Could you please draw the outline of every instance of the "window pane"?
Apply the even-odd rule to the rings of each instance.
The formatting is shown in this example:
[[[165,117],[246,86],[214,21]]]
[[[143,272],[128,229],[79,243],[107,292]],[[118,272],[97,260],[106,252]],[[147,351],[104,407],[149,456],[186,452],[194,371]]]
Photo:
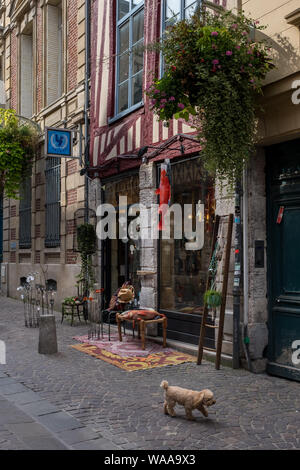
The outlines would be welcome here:
[[[199,3],[197,1],[193,0],[185,0],[185,7],[187,7],[194,3]]]
[[[121,53],[129,49],[129,22],[127,21],[121,28],[120,26],[119,35],[119,52]]]
[[[133,36],[132,43],[134,44],[142,38],[143,38],[144,28],[144,10],[141,10],[140,12],[136,14],[133,18]]]
[[[141,41],[135,45],[132,50],[132,58],[133,70],[133,74],[135,74],[143,69],[143,41]]]
[[[180,13],[181,5],[181,0],[166,0],[165,15],[166,19],[168,19],[179,13]]]
[[[119,20],[129,12],[130,4],[130,0],[118,0],[118,18]]]
[[[129,53],[126,53],[119,57],[119,74],[118,83],[120,83],[128,79],[129,73]]]
[[[128,107],[128,82],[126,82],[124,83],[118,87],[118,96],[119,100],[118,102],[119,104],[118,109],[118,113],[119,113],[127,109]]]
[[[143,74],[141,71],[140,73],[133,77],[132,80],[132,105],[133,105],[142,101],[142,78]]]
[[[197,6],[197,3],[194,3],[194,4],[190,6],[187,9],[186,7],[185,14],[185,18],[188,19],[193,15]]]

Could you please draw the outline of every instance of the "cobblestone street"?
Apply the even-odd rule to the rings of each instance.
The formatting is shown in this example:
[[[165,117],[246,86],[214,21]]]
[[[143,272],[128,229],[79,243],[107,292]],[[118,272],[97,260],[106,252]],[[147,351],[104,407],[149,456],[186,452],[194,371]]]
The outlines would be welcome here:
[[[28,404],[32,393],[36,391],[45,409],[38,421],[51,429],[49,415],[64,412],[74,420],[73,428],[87,434],[89,438],[78,438],[75,448],[94,449],[100,448],[113,449],[191,450],[196,449],[300,449],[300,383],[265,375],[254,375],[245,371],[222,367],[220,371],[215,370],[213,364],[206,362],[201,366],[191,363],[133,372],[127,372],[69,347],[77,342],[71,336],[87,333],[87,326],[83,324],[71,327],[67,320],[61,325],[57,315],[58,354],[47,356],[38,354],[38,329],[25,328],[23,324],[23,307],[20,302],[0,297],[0,339],[5,341],[7,349],[7,365],[0,365],[0,413],[3,417],[3,407],[8,406],[5,396],[5,380],[10,385],[9,377],[19,384],[8,397],[18,403],[18,396],[28,396]],[[163,393],[159,386],[162,379],[168,380],[170,384],[196,389],[209,388],[214,391],[218,403],[209,409],[209,418],[204,418],[199,412],[194,412],[195,422],[186,421],[183,407],[177,407],[177,418],[172,418],[163,414]],[[22,443],[17,439],[13,428],[7,428],[4,417],[0,422],[0,449],[22,448]],[[67,431],[61,428],[59,438],[67,443]],[[55,435],[58,431],[54,426],[52,430]],[[26,399],[22,402],[26,410]],[[30,414],[29,404],[26,411]],[[24,394],[24,386],[28,392]]]

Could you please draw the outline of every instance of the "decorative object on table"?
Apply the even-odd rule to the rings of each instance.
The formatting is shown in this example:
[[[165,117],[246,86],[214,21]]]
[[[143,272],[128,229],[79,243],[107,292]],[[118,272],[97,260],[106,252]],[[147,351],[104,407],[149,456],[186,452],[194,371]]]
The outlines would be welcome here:
[[[175,365],[178,365],[187,362],[196,362],[196,357],[167,348],[160,352],[147,354],[147,356],[135,356],[131,355],[126,356],[112,353],[109,349],[102,348],[102,346],[99,347],[91,341],[88,343],[79,344],[75,345],[71,345],[72,348],[108,363],[128,372],[140,370],[145,370],[153,368]],[[115,341],[111,342],[109,339],[109,344],[115,344]],[[118,344],[124,344],[118,342]]]
[[[228,284],[230,257],[231,246],[232,242],[233,218],[233,214],[229,214],[229,216],[223,216],[222,220],[227,222],[227,232],[224,263],[222,293],[214,296],[209,294],[209,287],[214,284],[217,267],[212,268],[212,265],[215,264],[217,242],[221,217],[217,215],[215,223],[212,243],[211,252],[211,262],[209,266],[206,289],[206,296],[211,302],[213,298],[217,303],[221,299],[219,320],[218,329],[217,348],[213,349],[204,347],[204,337],[206,328],[217,328],[217,326],[207,323],[208,319],[208,304],[205,302],[204,307],[199,338],[198,351],[197,364],[200,365],[202,361],[203,353],[203,349],[211,350],[216,352],[215,367],[218,371],[220,367],[224,325],[226,301]]]
[[[138,321],[140,335],[141,337],[141,344],[143,351],[145,348],[145,335],[146,329],[149,324],[161,323],[163,328],[163,347],[166,348],[166,341],[167,319],[165,315],[160,313],[149,310],[138,310],[129,312],[127,316],[123,316],[121,313],[116,315],[117,326],[118,324],[119,341],[122,341],[121,323],[125,321],[131,321],[133,322]],[[148,317],[152,316],[155,315],[153,319],[145,319]]]
[[[205,417],[209,417],[205,406],[209,407],[216,403],[213,392],[209,389],[205,389],[200,391],[196,391],[175,386],[169,386],[167,381],[163,380],[159,386],[164,389],[164,413],[169,415],[175,418],[176,414],[173,408],[178,404],[184,406],[185,410],[186,416],[189,420],[194,420],[195,418],[192,413],[193,410],[198,409]]]

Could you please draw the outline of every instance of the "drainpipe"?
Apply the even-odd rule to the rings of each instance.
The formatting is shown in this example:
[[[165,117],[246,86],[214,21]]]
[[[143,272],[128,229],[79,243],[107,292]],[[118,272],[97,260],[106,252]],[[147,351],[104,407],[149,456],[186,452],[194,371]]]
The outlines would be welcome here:
[[[242,190],[240,181],[237,181],[235,191],[235,244],[234,242],[235,250],[234,281],[233,292],[233,360],[232,365],[234,369],[238,369],[240,364],[240,312],[241,290],[240,286],[241,282],[242,244],[241,215],[241,194]]]
[[[249,299],[249,289],[248,285],[249,279],[248,273],[249,273],[248,241],[248,181],[247,177],[248,175],[247,168],[245,168],[243,174],[243,236],[243,289],[244,309],[243,332],[243,347],[249,370],[252,371],[252,364],[250,359],[249,348],[248,325]]]
[[[90,0],[85,0],[85,89],[84,112],[85,138],[84,166],[85,170],[85,194],[84,219],[85,223],[89,223],[89,181],[88,177],[89,159],[89,141],[90,143],[89,134],[89,89],[90,67]]]

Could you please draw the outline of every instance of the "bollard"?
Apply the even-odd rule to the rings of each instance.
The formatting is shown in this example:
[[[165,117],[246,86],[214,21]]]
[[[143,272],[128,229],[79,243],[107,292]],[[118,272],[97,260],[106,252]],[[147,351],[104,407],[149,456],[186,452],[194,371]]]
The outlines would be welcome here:
[[[38,352],[41,354],[53,354],[58,352],[57,343],[56,329],[55,316],[53,315],[41,315],[39,321],[39,341]]]

